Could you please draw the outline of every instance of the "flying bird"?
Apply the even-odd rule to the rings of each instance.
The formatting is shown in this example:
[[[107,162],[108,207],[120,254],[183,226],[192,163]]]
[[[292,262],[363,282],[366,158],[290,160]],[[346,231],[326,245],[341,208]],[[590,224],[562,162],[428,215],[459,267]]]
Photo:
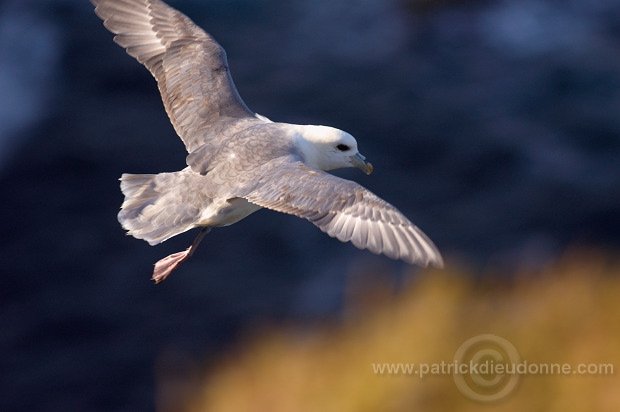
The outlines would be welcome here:
[[[148,69],[156,79],[167,114],[189,153],[186,159],[187,167],[177,172],[153,174],[122,174],[120,187],[125,197],[117,219],[130,235],[154,245],[194,228],[202,228],[189,249],[163,258],[155,264],[153,279],[158,284],[191,256],[211,228],[233,224],[262,208],[290,214],[306,219],[330,236],[364,249],[412,264],[442,266],[442,258],[432,241],[393,206],[358,184],[326,173],[332,169],[355,167],[370,175],[374,167],[359,153],[356,139],[348,133],[329,126],[287,124],[272,121],[251,111],[241,99],[233,83],[224,49],[209,35],[183,14],[159,0],[91,0],[105,27],[115,35],[114,40]]]

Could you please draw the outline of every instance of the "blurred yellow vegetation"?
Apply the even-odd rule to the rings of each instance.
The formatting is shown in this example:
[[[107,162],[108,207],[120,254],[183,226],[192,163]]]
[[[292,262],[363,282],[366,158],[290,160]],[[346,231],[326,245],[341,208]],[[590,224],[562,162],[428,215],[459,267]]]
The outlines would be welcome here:
[[[620,262],[591,252],[574,251],[536,272],[524,270],[511,277],[493,270],[483,276],[451,268],[425,271],[412,277],[412,282],[396,292],[377,275],[364,287],[352,287],[344,320],[312,328],[284,327],[257,335],[237,348],[200,378],[195,379],[191,390],[184,390],[183,400],[171,395],[164,375],[161,381],[160,411],[233,411],[293,412],[298,411],[384,411],[389,412],[404,411],[620,411]],[[528,374],[520,376],[517,386],[508,396],[489,404],[472,399],[458,389],[451,374],[429,374],[423,378],[408,373],[386,374],[374,373],[373,364],[396,363],[426,365],[453,362],[455,353],[464,342],[481,334],[493,334],[508,340],[528,364],[600,364],[613,365],[613,374]],[[351,275],[352,285],[357,279]]]

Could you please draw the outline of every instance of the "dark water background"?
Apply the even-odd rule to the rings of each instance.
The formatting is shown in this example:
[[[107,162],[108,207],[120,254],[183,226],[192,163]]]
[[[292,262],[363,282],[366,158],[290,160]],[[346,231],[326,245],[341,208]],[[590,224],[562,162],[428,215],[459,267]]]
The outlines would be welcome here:
[[[187,247],[196,233],[183,234],[156,248],[124,235],[115,218],[122,199],[117,180],[122,172],[145,173],[183,169],[185,153],[164,112],[155,83],[147,71],[117,46],[85,0],[6,0],[0,3],[0,272],[0,411],[153,411],[157,364],[182,364],[181,359],[215,358],[244,330],[283,320],[302,322],[339,314],[345,285],[361,266],[398,273],[407,267],[330,239],[306,221],[264,210],[236,225],[211,232],[195,257],[160,287],[148,281],[154,261]],[[249,107],[273,120],[337,126],[353,134],[376,170],[370,177],[356,171],[337,172],[361,183],[401,209],[436,241],[448,261],[511,267],[540,264],[574,244],[591,244],[612,251],[620,246],[620,3],[614,0],[390,1],[352,0],[187,0],[171,2],[217,38],[226,49],[236,85]]]

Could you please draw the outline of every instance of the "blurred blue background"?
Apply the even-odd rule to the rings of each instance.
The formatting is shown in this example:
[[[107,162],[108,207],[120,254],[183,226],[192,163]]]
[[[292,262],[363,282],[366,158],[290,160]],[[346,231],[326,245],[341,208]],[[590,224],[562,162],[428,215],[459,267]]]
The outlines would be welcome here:
[[[188,247],[196,233],[183,234],[157,247],[124,235],[115,217],[122,199],[117,179],[123,172],[144,173],[181,170],[185,165],[184,149],[168,121],[151,75],[114,43],[86,0],[4,0],[0,5],[0,185],[1,199],[0,280],[0,411],[47,410],[146,411],[155,409],[157,372],[181,373],[196,359],[214,359],[244,331],[279,321],[313,321],[339,315],[346,286],[362,269],[399,277],[408,266],[332,240],[306,221],[264,210],[233,226],[212,231],[194,257],[161,286],[149,282],[153,262]],[[614,0],[341,0],[170,0],[224,45],[238,90],[250,108],[276,121],[337,126],[353,134],[376,170],[370,177],[349,169],[335,174],[355,180],[397,206],[435,241],[448,260],[480,267],[537,267],[573,244],[589,244],[613,251],[620,245],[620,3]]]

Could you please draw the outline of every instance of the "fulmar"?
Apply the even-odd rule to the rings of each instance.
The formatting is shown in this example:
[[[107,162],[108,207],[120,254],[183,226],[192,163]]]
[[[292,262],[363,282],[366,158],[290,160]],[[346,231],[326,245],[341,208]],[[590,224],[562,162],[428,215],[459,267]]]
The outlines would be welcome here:
[[[186,159],[187,167],[177,172],[153,174],[122,174],[120,187],[125,197],[117,219],[130,235],[154,245],[194,228],[202,228],[189,249],[163,258],[155,264],[153,279],[158,284],[193,254],[198,245],[211,228],[230,225],[263,208],[294,215],[308,220],[330,236],[364,249],[412,264],[442,266],[441,255],[430,239],[393,206],[358,184],[329,174],[324,171],[355,166],[370,175],[374,167],[359,153],[356,139],[348,133],[332,127],[315,125],[300,125],[274,122],[250,110],[241,99],[233,83],[224,49],[214,39],[183,14],[159,0],[91,0],[105,27],[116,35],[113,40],[147,68],[155,78],[168,116],[189,153]]]

